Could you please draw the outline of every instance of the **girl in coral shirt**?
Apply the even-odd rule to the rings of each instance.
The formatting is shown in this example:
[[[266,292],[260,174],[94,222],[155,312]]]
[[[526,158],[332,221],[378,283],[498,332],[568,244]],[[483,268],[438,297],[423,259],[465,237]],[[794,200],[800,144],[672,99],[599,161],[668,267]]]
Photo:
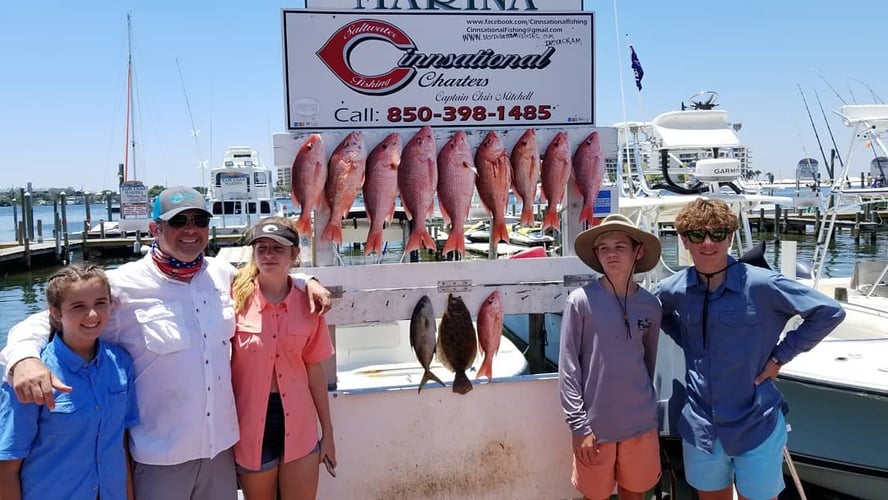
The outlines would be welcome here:
[[[252,227],[249,243],[254,251],[249,263],[239,271],[231,288],[237,315],[232,357],[232,378],[241,438],[234,448],[239,481],[246,499],[316,499],[320,462],[327,460],[331,468],[336,466],[335,450],[325,374],[321,363],[333,354],[333,347],[324,317],[310,313],[304,293],[293,286],[288,270],[299,257],[299,237],[288,218],[270,217],[261,220]]]

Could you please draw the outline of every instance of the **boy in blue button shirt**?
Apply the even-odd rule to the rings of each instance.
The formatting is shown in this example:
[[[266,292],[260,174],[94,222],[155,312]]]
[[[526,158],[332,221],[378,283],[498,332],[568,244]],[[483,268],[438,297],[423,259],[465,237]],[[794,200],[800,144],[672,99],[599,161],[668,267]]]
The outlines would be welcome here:
[[[55,407],[51,410],[42,405],[19,403],[11,386],[5,382],[0,390],[0,497],[17,499],[94,498],[109,500],[132,498],[132,484],[124,430],[138,424],[132,358],[120,347],[106,343],[98,338],[109,319],[112,303],[109,283],[102,269],[88,263],[80,263],[62,269],[50,278],[46,291],[53,336],[41,354],[42,362],[72,388],[70,392],[57,394]]]
[[[809,287],[775,272],[739,262],[728,255],[739,222],[729,206],[721,200],[698,199],[686,206],[676,217],[674,227],[691,255],[694,265],[660,282],[656,294],[662,302],[663,314],[662,328],[683,350],[686,367],[687,398],[678,426],[683,442],[683,456],[686,479],[696,489],[701,500],[732,500],[734,484],[741,499],[776,499],[783,488],[782,459],[787,433],[782,413],[783,397],[774,382],[782,365],[815,346],[843,320],[845,312],[837,302]],[[803,320],[800,325],[780,338],[787,321],[798,314]]]

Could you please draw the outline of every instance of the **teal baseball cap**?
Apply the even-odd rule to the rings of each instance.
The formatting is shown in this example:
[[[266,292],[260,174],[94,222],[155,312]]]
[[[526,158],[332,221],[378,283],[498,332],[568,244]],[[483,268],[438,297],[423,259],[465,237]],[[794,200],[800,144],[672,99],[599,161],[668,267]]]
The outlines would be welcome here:
[[[212,217],[212,213],[206,209],[205,202],[203,195],[193,188],[182,186],[177,186],[164,189],[154,200],[152,215],[152,220],[162,220],[166,221],[178,214],[187,210],[195,209],[205,212],[208,216]]]

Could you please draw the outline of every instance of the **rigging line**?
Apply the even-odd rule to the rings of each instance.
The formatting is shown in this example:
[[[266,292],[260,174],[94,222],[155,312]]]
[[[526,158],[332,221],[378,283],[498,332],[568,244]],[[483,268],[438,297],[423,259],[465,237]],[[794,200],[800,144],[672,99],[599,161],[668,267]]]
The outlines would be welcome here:
[[[849,104],[845,100],[836,90],[830,83],[817,69],[810,65],[810,69],[816,73],[833,92],[839,99],[845,105]]]
[[[199,167],[201,170],[201,185],[205,187],[207,186],[206,173],[206,164],[203,160],[199,144],[199,139],[200,133],[196,128],[185,84],[178,57],[175,58],[179,77],[183,92],[191,126],[191,133],[194,140],[194,144],[195,152],[199,162]]]
[[[622,55],[621,50],[619,22],[617,4],[617,0],[613,0],[613,7],[616,43],[619,84],[621,99],[622,121],[625,127],[623,132],[626,150],[628,152],[628,127],[627,123],[626,102],[624,83]],[[630,197],[634,197],[634,191],[631,180],[632,176],[631,170],[629,166],[628,154],[626,156],[626,165],[629,184],[628,192]],[[618,165],[616,171],[616,181],[622,190],[622,179],[623,169],[623,165]]]
[[[803,100],[804,105],[806,109],[809,119],[823,159],[825,165],[828,167],[829,163],[826,157],[825,153],[823,149],[821,140],[818,133],[805,96],[799,84],[797,82],[797,87]]]
[[[844,169],[844,164],[830,126],[829,121],[823,107],[819,94],[815,88],[815,94],[824,120],[829,133],[830,138],[833,146],[833,149],[836,153],[836,158],[838,158],[841,168]],[[833,169],[830,166],[830,173],[832,178]]]
[[[883,101],[874,90],[865,82],[859,79],[855,78],[848,78],[851,80],[858,82],[869,90],[874,101],[880,104],[885,104],[884,99]]]
[[[627,119],[625,100],[625,94],[623,72],[623,66],[619,35],[620,31],[619,26],[617,6],[617,0],[613,0],[613,6],[615,29],[615,34],[617,38],[617,54],[618,70],[617,72],[619,77],[621,98],[623,121],[625,123]]]

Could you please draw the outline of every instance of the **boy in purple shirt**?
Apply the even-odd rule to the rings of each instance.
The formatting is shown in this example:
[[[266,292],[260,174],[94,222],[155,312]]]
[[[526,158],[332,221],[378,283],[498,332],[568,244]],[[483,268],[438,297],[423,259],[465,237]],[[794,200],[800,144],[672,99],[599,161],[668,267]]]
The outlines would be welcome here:
[[[659,261],[661,246],[656,236],[638,229],[626,216],[615,214],[607,217],[601,224],[577,235],[574,247],[578,258],[604,276],[570,293],[562,318],[559,364],[559,376],[562,406],[571,432],[574,456],[572,483],[586,498],[598,500],[608,498],[616,486],[620,500],[641,499],[646,491],[655,486],[660,476],[660,464],[656,409],[657,403],[652,381],[662,312],[658,299],[634,282],[633,274],[652,270]]]

